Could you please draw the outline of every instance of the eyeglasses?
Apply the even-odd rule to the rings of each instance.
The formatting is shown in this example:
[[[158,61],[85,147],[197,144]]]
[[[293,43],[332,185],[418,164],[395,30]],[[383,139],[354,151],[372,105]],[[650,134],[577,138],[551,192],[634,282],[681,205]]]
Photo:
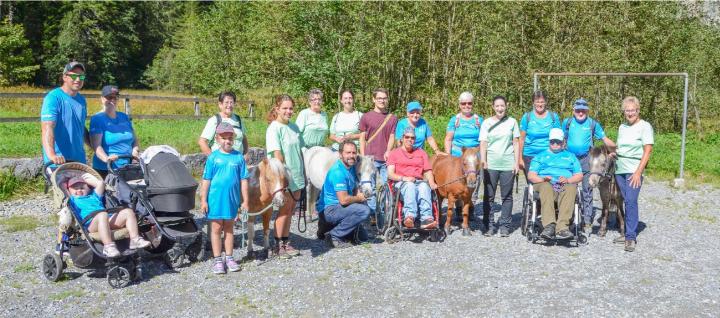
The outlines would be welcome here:
[[[404,139],[409,140],[414,140],[417,138],[414,136],[403,136]]]
[[[378,98],[373,98],[380,101],[388,100],[388,98],[386,97],[376,97]]]
[[[583,109],[575,109],[574,112],[577,113],[583,113],[588,111],[584,109]]]
[[[315,102],[317,102],[323,100],[320,98],[312,98],[308,101]]]
[[[118,96],[116,95],[107,95],[109,96],[104,96],[105,99],[110,100],[117,100],[118,98]]]
[[[67,73],[69,74],[65,74],[69,77],[74,81],[78,80],[79,79],[80,81],[84,81],[86,77],[87,76],[83,74],[79,74]]]
[[[460,105],[464,106],[469,105],[473,105],[473,102],[460,102]]]
[[[622,111],[625,113],[630,114],[638,112],[638,109],[626,109]]]
[[[554,140],[550,140],[550,144],[553,145],[560,145],[564,142],[562,140],[558,140],[552,139]]]

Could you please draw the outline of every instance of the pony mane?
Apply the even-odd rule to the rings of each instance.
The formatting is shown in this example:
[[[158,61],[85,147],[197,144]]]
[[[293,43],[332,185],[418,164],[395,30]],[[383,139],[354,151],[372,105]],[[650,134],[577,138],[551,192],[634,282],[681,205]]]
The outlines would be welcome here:
[[[287,170],[286,170],[284,165],[278,159],[274,158],[268,158],[267,161],[270,168],[274,173],[275,174],[279,176],[283,176],[288,177]]]

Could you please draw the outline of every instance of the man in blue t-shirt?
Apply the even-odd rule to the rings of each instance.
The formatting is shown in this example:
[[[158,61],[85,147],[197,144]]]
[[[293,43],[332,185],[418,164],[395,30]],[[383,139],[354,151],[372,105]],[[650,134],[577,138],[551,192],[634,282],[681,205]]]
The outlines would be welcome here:
[[[324,234],[325,240],[329,247],[345,248],[351,245],[349,241],[355,232],[364,230],[361,223],[369,217],[370,210],[363,193],[358,190],[355,169],[355,165],[357,158],[357,145],[349,140],[340,145],[339,160],[329,169],[316,206],[326,224],[334,227],[329,232],[320,234]]]
[[[83,143],[88,143],[88,134],[85,124],[87,113],[87,106],[85,98],[79,92],[85,81],[85,66],[78,62],[72,62],[65,65],[62,76],[63,84],[49,92],[44,98],[41,110],[42,149],[44,162],[58,165],[68,161],[74,161],[86,163],[86,157]]]
[[[529,182],[534,183],[534,190],[539,192],[541,204],[541,217],[543,228],[542,237],[548,239],[568,239],[574,237],[569,230],[569,223],[572,215],[574,202],[576,197],[577,185],[582,179],[583,175],[579,161],[573,154],[563,149],[564,145],[564,134],[560,128],[552,128],[549,134],[549,149],[535,156],[530,164],[528,178]],[[559,211],[556,219],[555,204],[556,199],[558,203]]]
[[[615,143],[605,135],[604,131],[599,122],[588,116],[589,106],[585,99],[581,98],[574,101],[573,112],[573,117],[565,119],[562,125],[566,138],[567,150],[576,156],[580,162],[584,177],[582,181],[582,208],[583,220],[586,227],[591,227],[594,215],[592,206],[593,194],[592,189],[588,184],[590,165],[589,151],[593,146],[593,140],[602,140],[611,150],[616,148]]]

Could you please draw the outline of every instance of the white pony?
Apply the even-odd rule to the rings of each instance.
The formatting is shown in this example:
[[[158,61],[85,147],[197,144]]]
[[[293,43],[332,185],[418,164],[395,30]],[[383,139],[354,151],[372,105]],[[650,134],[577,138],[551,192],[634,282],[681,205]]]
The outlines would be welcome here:
[[[306,176],[309,182],[306,188],[306,200],[308,211],[314,211],[319,192],[323,185],[327,174],[330,169],[339,159],[339,153],[332,150],[326,147],[315,146],[304,151],[304,164]],[[373,157],[358,155],[355,166],[357,177],[359,181],[360,189],[367,198],[374,194],[374,190],[370,181],[375,177],[376,171]]]

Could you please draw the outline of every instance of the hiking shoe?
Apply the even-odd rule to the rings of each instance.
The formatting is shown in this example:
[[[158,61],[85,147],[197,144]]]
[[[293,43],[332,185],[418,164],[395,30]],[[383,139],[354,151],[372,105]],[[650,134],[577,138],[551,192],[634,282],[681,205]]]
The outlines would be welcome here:
[[[557,232],[556,235],[556,239],[561,240],[565,240],[573,238],[574,236],[568,229],[564,229],[562,230]]]
[[[509,235],[510,234],[508,229],[503,227],[504,228],[500,228],[499,233],[500,237],[508,237]]]
[[[148,247],[151,243],[143,238],[138,236],[137,238],[131,239],[129,245],[129,249],[142,249]]]
[[[413,228],[415,227],[414,218],[412,217],[406,217],[403,222],[403,226],[407,228]]]
[[[625,245],[624,250],[627,252],[633,252],[635,251],[636,241],[634,240],[625,240]]]
[[[591,223],[587,222],[584,225],[584,233],[592,234],[593,227]]]
[[[227,267],[228,271],[233,272],[237,272],[241,270],[241,268],[235,261],[233,257],[226,257],[225,263]]]
[[[110,245],[105,245],[103,248],[103,253],[106,257],[110,258],[114,258],[120,256],[121,254],[118,249],[117,249],[115,244],[108,244]]]
[[[331,235],[325,235],[324,237],[324,241],[327,247],[330,248],[335,248],[334,243],[332,238]]]
[[[421,228],[424,229],[433,229],[437,227],[437,223],[432,219],[426,219],[421,222]]]
[[[274,249],[274,255],[282,259],[288,259],[292,257],[287,252],[285,245],[280,245]]]
[[[212,267],[212,272],[215,274],[226,274],[225,264],[221,261],[214,261]]]
[[[546,239],[554,239],[555,237],[555,223],[551,223],[542,230],[541,237],[542,237]]]
[[[299,251],[291,246],[289,243],[290,242],[284,242],[281,247],[281,249],[284,248],[286,253],[291,257],[292,257],[300,255],[300,251]]]
[[[362,224],[357,227],[357,228],[354,233],[353,237],[356,244],[361,244],[366,242],[369,240],[368,233],[364,226]]]
[[[484,236],[488,237],[493,236],[495,231],[494,232],[494,227],[490,225],[485,225],[485,231],[483,233]]]
[[[620,236],[619,236],[614,239],[613,238],[613,243],[619,244],[626,243],[625,237],[626,236],[622,235]]]
[[[332,239],[333,246],[336,248],[341,249],[352,247],[352,244],[349,242],[344,240]]]

